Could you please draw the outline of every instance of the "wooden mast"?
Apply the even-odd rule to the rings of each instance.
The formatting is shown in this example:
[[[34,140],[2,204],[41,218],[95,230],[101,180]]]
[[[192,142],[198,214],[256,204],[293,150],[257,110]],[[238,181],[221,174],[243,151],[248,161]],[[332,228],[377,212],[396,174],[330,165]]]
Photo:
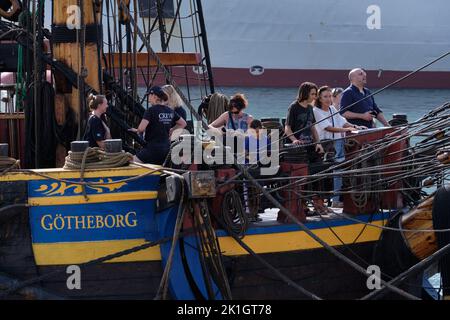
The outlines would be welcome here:
[[[81,50],[82,46],[81,39],[81,29],[77,37],[75,29],[70,29],[67,27],[75,22],[81,21],[80,27],[85,27],[86,33],[86,40],[84,50],[84,79],[87,84],[98,92],[100,91],[100,81],[98,72],[99,64],[97,42],[92,40],[97,38],[95,30],[102,30],[94,28],[95,22],[100,20],[102,2],[99,0],[99,7],[96,11],[96,20],[94,17],[94,10],[95,2],[92,0],[53,0],[53,12],[52,31],[56,40],[53,43],[53,58],[63,62],[77,74],[83,74],[83,64]],[[55,113],[58,124],[61,125],[66,121],[67,112],[71,109],[75,117],[74,121],[77,124],[88,116],[87,112],[81,114],[79,90],[70,86],[62,76],[55,74],[56,81],[55,104]],[[56,154],[56,167],[63,166],[66,153],[64,146],[58,144]],[[76,132],[77,139],[82,137],[84,132]],[[77,6],[81,3],[81,7]]]

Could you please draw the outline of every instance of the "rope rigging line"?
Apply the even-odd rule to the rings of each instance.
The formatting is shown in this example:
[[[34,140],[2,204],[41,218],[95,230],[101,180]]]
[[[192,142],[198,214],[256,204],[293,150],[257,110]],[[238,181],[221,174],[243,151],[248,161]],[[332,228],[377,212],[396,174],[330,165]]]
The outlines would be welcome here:
[[[325,249],[345,262],[359,272],[367,276],[366,270],[354,262],[344,256],[338,251],[329,245],[313,233],[291,213],[285,208],[274,198],[256,181],[252,180],[254,178],[248,173],[247,168],[240,165],[238,165],[239,170],[242,171],[245,176],[275,205],[279,207],[282,211],[305,231],[311,237],[322,245]],[[208,126],[205,122],[197,113],[190,103],[188,102],[179,88],[172,82],[175,89],[197,120],[201,121],[204,128],[207,130]],[[144,37],[138,28],[138,32],[141,39],[146,45],[148,52],[152,53],[153,57],[162,68],[170,80],[172,79],[166,68],[161,63],[161,62],[157,56],[153,51]],[[392,290],[403,296],[414,299],[418,297],[413,296],[401,289],[385,284]],[[130,23],[134,24],[132,17]],[[383,279],[382,282],[386,283]]]
[[[196,229],[197,241],[197,245],[200,250],[196,249],[200,254],[202,269],[207,287],[208,294],[211,300],[216,297],[217,293],[214,292],[212,280],[214,280],[220,292],[225,300],[231,300],[232,298],[230,287],[226,272],[223,266],[222,255],[217,235],[211,221],[211,217],[209,212],[208,205],[205,200],[195,201],[191,201],[191,211],[194,222],[194,229]]]
[[[327,171],[330,171],[335,169],[339,169],[348,165],[348,162],[342,162],[338,164],[329,168]],[[416,133],[413,132],[408,135],[404,135],[402,140],[405,140],[406,140],[415,135]],[[402,141],[400,140],[396,141],[395,139],[392,144],[385,144],[384,149],[385,149],[391,145],[400,141]],[[418,133],[423,132],[430,128],[430,126],[427,127],[422,129],[420,129]],[[396,152],[400,152],[412,149],[416,147],[411,147],[404,149]],[[294,148],[302,149],[305,146],[298,146]],[[373,156],[370,154],[366,156],[368,157],[366,158]],[[313,144],[309,144],[306,146],[315,145],[315,143]],[[406,156],[408,157],[415,156],[411,154],[411,155]],[[390,153],[385,155],[388,156],[392,154]],[[384,138],[380,141],[383,141],[387,138]],[[446,123],[441,124],[446,126]],[[441,141],[442,144],[444,144],[444,141]],[[403,155],[401,160],[404,159]],[[387,139],[386,142],[390,142]],[[374,145],[377,142],[373,142]],[[359,153],[361,153],[358,151],[354,151]],[[389,134],[388,137],[390,136]]]
[[[318,214],[320,217],[322,222],[324,222],[328,229],[329,229],[342,245],[347,250],[362,263],[367,266],[374,264],[370,262],[369,262],[362,257],[358,254],[346,243],[345,243],[339,235],[334,230],[335,227],[330,226],[327,222],[327,220],[319,211]],[[362,234],[365,231],[368,224],[364,224],[364,225],[360,233],[355,238],[351,243],[352,244],[356,243],[357,240]],[[434,287],[419,285],[411,283],[407,283],[408,286],[418,287],[420,288],[429,289],[433,289]],[[381,270],[381,275],[389,279],[389,281],[393,280],[395,277],[392,276],[382,271]]]
[[[396,285],[402,282],[410,276],[415,274],[428,267],[438,259],[442,257],[447,254],[450,249],[450,244],[446,245],[428,257],[421,261],[416,264],[389,281],[388,283],[391,285]],[[386,290],[386,286],[383,286],[381,289],[375,290],[365,296],[360,299],[362,300],[368,300],[385,294]]]
[[[147,241],[146,243],[136,246],[104,256],[89,261],[84,263],[78,264],[79,267],[82,268],[98,264],[117,258],[121,257],[158,245],[171,241],[172,240],[171,236],[154,241]],[[66,268],[64,267],[59,270],[43,274],[43,275],[23,281],[1,291],[0,292],[0,299],[3,299],[7,297],[18,290],[50,278],[57,275],[66,273]],[[191,234],[189,233],[183,233],[186,234]]]
[[[343,213],[339,213],[335,212],[335,214],[345,219],[372,227],[388,231],[402,232],[409,232],[414,233],[418,232],[445,233],[450,232],[450,229],[407,229],[382,226],[374,224],[352,217],[349,215]]]
[[[334,170],[338,169],[342,169],[351,164],[355,162],[355,158],[353,158],[350,162],[350,159],[332,166],[325,170],[321,172],[322,174]],[[401,137],[397,140],[387,141],[383,147],[382,145],[382,149],[387,149],[388,147],[405,139],[407,139],[412,135],[406,135],[408,136]],[[361,152],[361,156],[357,158],[360,161],[365,161],[371,157],[373,157],[374,153],[379,151],[378,149],[374,149],[373,151],[363,155]],[[402,159],[398,159],[400,160],[396,163],[401,163]],[[295,182],[290,184],[291,185],[295,185],[296,183]]]
[[[273,266],[258,254],[251,249],[246,243],[235,234],[228,229],[226,224],[219,219],[215,219],[221,226],[225,230],[227,230],[229,235],[232,236],[235,241],[245,250],[253,257],[259,261],[263,265],[270,270],[276,275],[283,281],[290,286],[294,288],[300,292],[304,294],[311,299],[316,300],[322,300],[320,297],[309,291],[298,284],[285,275]]]
[[[174,229],[173,234],[172,241],[169,253],[160,283],[157,293],[154,299],[157,300],[163,299],[166,300],[169,280],[173,259],[174,254],[177,243],[180,236],[185,210],[184,203],[183,205],[185,191],[184,187],[184,183],[181,183],[181,198],[179,205]],[[174,173],[174,175],[183,182],[183,177]]]
[[[14,169],[19,168],[20,161],[10,157],[0,156],[0,176],[4,175]]]
[[[307,227],[293,215],[290,211],[285,208],[252,177],[244,166],[238,164],[238,169],[243,172],[244,176],[261,191],[266,198],[267,198],[284,213],[303,229],[307,234],[322,245],[326,250],[346,263],[357,271],[367,276],[366,270],[353,261],[347,258],[334,248],[318,237]],[[202,117],[198,115],[196,111],[185,97],[179,88],[175,85],[168,70],[166,69],[143,36],[139,28],[137,28],[139,36],[147,48],[147,51],[150,52],[157,63],[165,73],[168,80],[172,80],[171,82],[175,89],[192,113],[202,124],[203,128],[207,129],[209,127],[202,118]],[[416,299],[418,298],[398,288],[387,283],[383,280],[380,281],[393,291],[405,297],[412,299]],[[135,25],[134,20],[131,17],[130,22]]]

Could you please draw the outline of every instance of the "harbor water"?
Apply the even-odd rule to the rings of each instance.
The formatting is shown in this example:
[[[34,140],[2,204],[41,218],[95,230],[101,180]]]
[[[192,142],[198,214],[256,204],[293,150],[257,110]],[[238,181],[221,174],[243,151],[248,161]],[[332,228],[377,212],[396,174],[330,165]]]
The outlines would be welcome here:
[[[407,114],[409,123],[415,121],[431,110],[444,103],[450,100],[450,89],[397,89],[387,89],[381,92],[374,97],[377,104],[383,111],[387,120],[391,119],[393,114],[399,113],[403,113]],[[230,96],[236,93],[244,93],[249,101],[247,112],[257,119],[273,117],[276,118],[285,118],[286,116],[288,107],[295,98],[297,94],[298,88],[273,88],[227,87],[216,87],[216,91],[224,94]],[[203,92],[197,87],[190,87],[190,94],[192,98],[192,104],[196,110],[200,102],[197,97],[201,96]],[[145,88],[139,88],[140,97],[145,92]],[[181,87],[184,94],[188,96],[187,88]],[[370,88],[374,93],[377,88]],[[369,83],[370,87],[370,79],[368,79]]]

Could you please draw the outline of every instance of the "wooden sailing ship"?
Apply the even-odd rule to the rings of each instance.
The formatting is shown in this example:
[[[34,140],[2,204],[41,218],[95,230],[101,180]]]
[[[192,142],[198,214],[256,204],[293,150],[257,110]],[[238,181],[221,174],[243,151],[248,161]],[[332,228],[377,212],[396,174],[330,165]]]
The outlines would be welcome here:
[[[50,59],[43,46],[45,36],[37,21],[35,32],[16,34],[11,41],[23,47],[23,74],[43,77],[47,68],[51,69],[55,85],[37,84],[22,97],[24,112],[2,115],[2,127],[17,134],[3,134],[14,153],[3,154],[0,181],[0,297],[112,299],[117,298],[140,299],[164,298],[183,299],[351,299],[370,296],[366,268],[376,263],[383,270],[381,295],[389,289],[395,297],[413,298],[422,296],[422,269],[436,260],[448,244],[434,229],[448,229],[445,220],[446,212],[436,212],[432,196],[421,203],[422,197],[416,192],[423,187],[403,175],[410,169],[421,177],[445,176],[449,154],[444,152],[422,165],[413,161],[445,147],[448,138],[445,134],[425,147],[409,147],[409,137],[426,130],[420,124],[370,131],[348,136],[346,162],[341,168],[346,184],[343,213],[306,217],[304,203],[312,194],[306,189],[310,179],[326,179],[326,173],[333,173],[332,164],[323,172],[325,177],[311,175],[304,160],[291,149],[281,158],[280,170],[271,176],[255,181],[241,165],[224,166],[187,165],[182,170],[168,163],[166,167],[133,164],[108,169],[83,169],[44,168],[42,150],[53,150],[51,162],[55,168],[64,165],[70,141],[77,140],[84,127],[85,97],[88,92],[105,92],[112,102],[109,113],[114,133],[129,146],[139,138],[126,133],[127,125],[135,124],[144,109],[135,93],[136,79],[128,76],[140,68],[163,69],[162,75],[153,69],[152,76],[173,83],[171,68],[192,66],[208,68],[208,57],[195,52],[154,52],[145,37],[141,38],[146,53],[133,52],[130,37],[126,52],[102,52],[100,23],[103,3],[82,1],[81,31],[69,30],[66,23],[68,6],[78,4],[72,0],[54,0]],[[118,12],[117,25],[138,37],[136,17],[130,14],[128,0],[114,3]],[[249,222],[240,196],[253,185],[251,197],[265,199],[254,203],[252,210],[261,213],[262,221]],[[49,138],[49,133],[39,131],[40,123],[49,123],[39,111],[45,110],[54,116],[53,130],[65,134],[65,139]],[[81,288],[71,288],[67,283],[67,267],[76,265],[82,269]],[[160,1],[155,1],[162,49],[167,49],[164,34]],[[449,109],[441,108],[427,118],[442,127],[447,123],[436,115]],[[363,177],[365,170],[374,172],[369,181],[349,183],[356,174]],[[379,195],[377,199],[369,198],[363,205],[353,199],[355,194],[368,196],[371,192]],[[440,191],[439,203],[450,201],[444,190]],[[443,258],[441,265],[445,277],[450,264]],[[194,1],[198,8],[196,18],[201,21],[201,1]],[[213,93],[212,75],[207,73],[206,82]],[[196,114],[190,102],[180,92],[191,112]],[[12,158],[20,159],[22,167],[39,169],[17,169],[17,162]],[[398,167],[375,169],[381,163]],[[358,166],[358,159],[365,159],[366,167]],[[241,169],[245,179],[234,179]],[[32,67],[32,57],[42,65]],[[408,268],[418,268],[409,274],[403,274]],[[24,2],[21,7],[27,10],[31,7]],[[444,278],[444,284],[448,287],[449,278]]]

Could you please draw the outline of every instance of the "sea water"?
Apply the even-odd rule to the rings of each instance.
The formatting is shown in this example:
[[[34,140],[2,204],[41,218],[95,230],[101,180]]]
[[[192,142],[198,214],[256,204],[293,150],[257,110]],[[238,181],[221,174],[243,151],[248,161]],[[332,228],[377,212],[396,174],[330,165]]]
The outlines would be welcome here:
[[[450,100],[450,89],[393,89],[387,89],[374,96],[377,105],[381,108],[387,120],[391,119],[393,114],[405,113],[408,117],[408,121],[411,122],[418,119],[426,113]],[[215,91],[226,95],[229,97],[236,93],[243,93],[247,98],[249,103],[246,112],[252,115],[255,119],[266,118],[285,118],[290,104],[297,97],[298,88],[271,88],[237,87],[216,87]],[[198,87],[190,87],[189,91],[191,98],[191,103],[196,110],[200,103],[200,97],[206,93]],[[188,95],[188,91],[186,87],[180,87],[186,97]],[[140,88],[139,92],[141,95],[145,92],[145,88]],[[372,93],[376,91],[376,88],[371,88]]]

